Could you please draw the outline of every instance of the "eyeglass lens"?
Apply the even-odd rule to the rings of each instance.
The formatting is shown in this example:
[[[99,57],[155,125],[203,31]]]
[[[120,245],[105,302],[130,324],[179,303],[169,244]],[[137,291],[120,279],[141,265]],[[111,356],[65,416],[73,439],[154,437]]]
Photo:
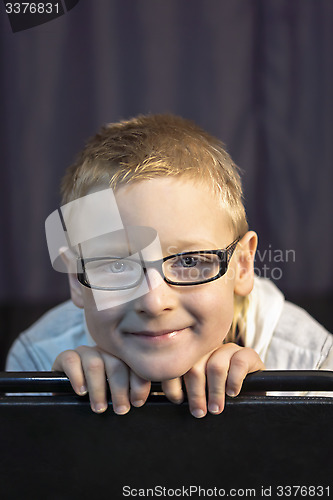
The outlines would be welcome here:
[[[144,272],[142,262],[128,258],[116,259],[109,258],[100,260],[86,261],[85,266],[86,278],[91,286],[102,288],[118,288],[135,286],[141,282]],[[176,256],[163,262],[162,267],[163,276],[170,282],[183,283],[198,283],[213,278],[219,274],[220,270],[221,260],[219,256],[215,254],[203,253],[197,254],[184,254],[180,256]],[[147,267],[149,270],[149,263]]]

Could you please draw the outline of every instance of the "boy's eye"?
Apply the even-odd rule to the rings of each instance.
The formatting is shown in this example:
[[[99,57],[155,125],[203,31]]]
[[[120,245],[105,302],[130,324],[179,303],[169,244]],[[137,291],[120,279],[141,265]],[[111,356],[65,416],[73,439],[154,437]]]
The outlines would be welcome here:
[[[112,261],[114,262],[110,262],[109,267],[111,272],[118,273],[122,272],[126,270],[128,266],[128,264],[122,261]]]
[[[179,257],[172,261],[172,266],[177,267],[182,267],[186,268],[199,266],[202,265],[209,265],[213,263],[212,259],[207,256],[201,255],[182,255],[184,256],[179,256]]]
[[[134,260],[116,258],[114,259],[111,258],[107,259],[93,260],[85,263],[85,267],[86,277],[90,284],[90,285],[108,289],[109,288],[120,288],[130,286],[135,286],[141,279],[143,271],[140,263]]]
[[[121,273],[133,270],[134,263],[131,263],[131,261],[123,259],[117,259],[113,260],[109,260],[92,262],[88,267],[90,271],[98,273]]]
[[[193,267],[197,265],[199,259],[197,257],[189,256],[185,256],[180,259],[181,265],[183,265],[185,267]]]

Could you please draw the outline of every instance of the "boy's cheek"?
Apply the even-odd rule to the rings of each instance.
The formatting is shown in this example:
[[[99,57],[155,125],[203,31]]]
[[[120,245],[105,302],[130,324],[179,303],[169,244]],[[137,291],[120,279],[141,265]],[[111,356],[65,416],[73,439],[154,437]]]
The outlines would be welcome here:
[[[93,297],[89,295],[85,297],[84,304],[84,309],[85,317],[88,329],[91,336],[98,346],[110,352],[111,345],[109,345],[110,337],[110,332],[119,324],[125,313],[125,306],[117,306],[102,310],[98,310]]]
[[[124,313],[124,311],[126,308],[126,301],[117,301],[113,298],[113,294],[110,298],[110,293],[114,293],[116,292],[103,291],[86,288],[83,292],[83,300],[85,315],[90,317],[94,317],[98,321],[102,323],[108,318],[117,317]]]
[[[110,291],[93,289],[87,289],[87,291],[84,291],[84,304],[91,309],[95,309],[99,312],[108,311],[116,311],[122,310],[127,307],[135,301],[137,297],[145,294],[146,290],[141,288],[133,291],[133,289],[125,290]]]
[[[203,349],[202,353],[206,355],[209,351],[214,350],[220,346],[227,335],[230,329],[233,320],[234,312],[234,305],[233,294],[230,298],[225,296],[222,298],[217,294],[212,294],[211,296],[203,298],[198,302],[197,307],[193,307],[193,311],[196,316],[197,324],[196,328],[201,345]]]
[[[233,317],[234,295],[232,286],[227,287],[222,284],[217,279],[216,282],[209,283],[205,290],[203,289],[200,294],[193,295],[192,308],[195,313],[206,319],[218,318],[219,322],[224,316],[228,322],[229,317]]]

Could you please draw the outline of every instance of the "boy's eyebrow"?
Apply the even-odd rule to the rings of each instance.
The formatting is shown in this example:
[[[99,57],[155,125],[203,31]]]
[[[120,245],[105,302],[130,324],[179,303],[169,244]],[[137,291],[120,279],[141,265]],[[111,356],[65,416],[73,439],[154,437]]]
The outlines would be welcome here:
[[[81,243],[82,252],[85,257],[105,257],[109,256],[116,257],[123,257],[131,255],[144,250],[145,248],[150,246],[156,239],[157,235],[156,231],[152,228],[141,226],[126,226],[124,229],[114,232],[102,234],[99,236]]]
[[[126,257],[132,254],[134,252],[126,245],[105,245],[101,246],[95,245],[97,246],[93,246],[84,248],[83,253],[83,257],[113,257]]]
[[[217,245],[216,241],[215,243],[204,239],[199,238],[197,239],[192,239],[188,240],[184,239],[176,239],[173,244],[171,248],[179,248],[177,249],[184,248],[189,249],[193,247],[194,248],[201,250],[210,250],[220,248],[219,245]]]

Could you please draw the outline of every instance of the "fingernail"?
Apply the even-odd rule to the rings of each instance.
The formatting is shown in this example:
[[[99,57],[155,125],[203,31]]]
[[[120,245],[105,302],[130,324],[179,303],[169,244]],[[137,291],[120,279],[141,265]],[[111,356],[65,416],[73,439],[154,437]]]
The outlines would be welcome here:
[[[99,404],[98,404],[93,407],[93,411],[97,413],[100,413],[104,412],[107,408],[107,406],[105,404],[101,403]]]
[[[79,390],[79,394],[82,395],[86,394],[87,392],[87,388],[84,386],[82,386]]]
[[[114,407],[114,412],[119,415],[121,415],[125,414],[129,411],[129,407],[124,405],[125,406],[122,406]]]
[[[210,404],[208,408],[210,413],[219,413],[220,411],[220,407],[216,404]]]
[[[138,401],[134,401],[133,400],[132,405],[136,407],[141,407],[144,403],[144,401],[142,400],[136,400]]]
[[[229,397],[234,397],[236,396],[236,392],[233,390],[227,390],[226,392]]]
[[[205,412],[201,409],[195,409],[191,411],[192,415],[196,418],[201,418],[205,416]]]

